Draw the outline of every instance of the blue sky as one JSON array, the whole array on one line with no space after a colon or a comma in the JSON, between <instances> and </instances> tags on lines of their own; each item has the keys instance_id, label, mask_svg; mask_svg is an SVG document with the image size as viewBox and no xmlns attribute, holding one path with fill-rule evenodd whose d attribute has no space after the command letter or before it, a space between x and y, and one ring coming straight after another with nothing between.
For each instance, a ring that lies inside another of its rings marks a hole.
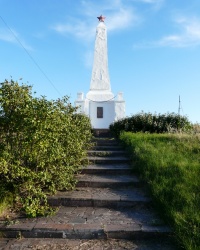
<instances>
[{"instance_id":1,"label":"blue sky","mask_svg":"<svg viewBox=\"0 0 200 250\"><path fill-rule=\"evenodd\" d=\"M187 115L190 121L200 123L200 0L67 0L0 0L0 82L11 78L32 85L38 96L42 95L50 99L56 99L68 94L72 103L76 100L76 93L82 91L86 94L89 90L92 69L95 32L98 21L96 17L102 14L106 17L105 23L108 30L108 49L109 69L112 91L115 95L122 90L126 104L126 115L130 116L141 111L156 113L178 112L179 102L179 94L181 99L181 115Z\"/></svg>"}]
</instances>

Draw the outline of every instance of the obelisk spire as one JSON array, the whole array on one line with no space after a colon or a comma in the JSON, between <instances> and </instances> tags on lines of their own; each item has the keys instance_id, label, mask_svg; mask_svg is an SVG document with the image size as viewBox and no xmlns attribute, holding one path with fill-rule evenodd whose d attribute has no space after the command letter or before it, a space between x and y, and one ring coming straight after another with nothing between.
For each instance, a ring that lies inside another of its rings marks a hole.
<instances>
[{"instance_id":1,"label":"obelisk spire","mask_svg":"<svg viewBox=\"0 0 200 250\"><path fill-rule=\"evenodd\" d=\"M105 16L104 18L101 14L101 16L97 17L99 19L99 23L96 30L96 38L95 43L94 58L92 74L90 86L90 91L101 90L111 91L110 81L108 67L107 43L107 31L106 26L104 23Z\"/></svg>"}]
</instances>

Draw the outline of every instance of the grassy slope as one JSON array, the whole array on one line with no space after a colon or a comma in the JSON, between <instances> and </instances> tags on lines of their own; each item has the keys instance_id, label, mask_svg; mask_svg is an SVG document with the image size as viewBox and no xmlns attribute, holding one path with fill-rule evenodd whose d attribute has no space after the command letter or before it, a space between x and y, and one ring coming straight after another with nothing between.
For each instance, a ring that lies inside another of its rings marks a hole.
<instances>
[{"instance_id":1,"label":"grassy slope","mask_svg":"<svg viewBox=\"0 0 200 250\"><path fill-rule=\"evenodd\" d=\"M200 139L194 136L186 135L148 134L141 133L135 134L128 132L126 132L121 134L120 138L129 149L133 158L133 166L139 171L141 175L150 185L152 194L161 210L164 210L166 218L174 228L176 233L177 237L186 248L191 250L200 249Z\"/></svg>"}]
</instances>

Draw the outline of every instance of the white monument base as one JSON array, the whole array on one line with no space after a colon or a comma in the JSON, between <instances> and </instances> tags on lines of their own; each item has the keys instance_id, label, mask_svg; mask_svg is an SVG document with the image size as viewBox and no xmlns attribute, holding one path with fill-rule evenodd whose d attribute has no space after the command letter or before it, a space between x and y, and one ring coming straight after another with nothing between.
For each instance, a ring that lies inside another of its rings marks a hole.
<instances>
[{"instance_id":1,"label":"white monument base","mask_svg":"<svg viewBox=\"0 0 200 250\"><path fill-rule=\"evenodd\" d=\"M109 97L106 95L101 94L98 96L92 95L92 94L89 96L88 93L86 98L84 98L83 93L78 93L77 96L77 100L75 101L75 105L80 108L78 108L78 113L83 113L87 115L90 118L92 127L94 129L108 129L110 124L125 117L125 102L122 97L122 93L119 93L116 98L107 99L104 101L100 101L106 97ZM93 100L87 98L88 96L94 99Z\"/></svg>"}]
</instances>

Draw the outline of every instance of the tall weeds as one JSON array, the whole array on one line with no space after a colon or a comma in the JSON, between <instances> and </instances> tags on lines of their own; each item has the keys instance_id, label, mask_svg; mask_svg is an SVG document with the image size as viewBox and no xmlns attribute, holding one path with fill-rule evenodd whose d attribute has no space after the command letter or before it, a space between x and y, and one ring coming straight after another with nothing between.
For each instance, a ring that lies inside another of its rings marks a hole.
<instances>
[{"instance_id":1,"label":"tall weeds","mask_svg":"<svg viewBox=\"0 0 200 250\"><path fill-rule=\"evenodd\" d=\"M177 238L186 249L191 250L195 250L200 249L200 182L200 141L199 136L184 134L153 134L122 132L120 138L124 144L129 150L131 156L134 169L137 169L141 176L148 184L158 207L162 214L164 213L165 218L170 224L174 228Z\"/></svg>"}]
</instances>

